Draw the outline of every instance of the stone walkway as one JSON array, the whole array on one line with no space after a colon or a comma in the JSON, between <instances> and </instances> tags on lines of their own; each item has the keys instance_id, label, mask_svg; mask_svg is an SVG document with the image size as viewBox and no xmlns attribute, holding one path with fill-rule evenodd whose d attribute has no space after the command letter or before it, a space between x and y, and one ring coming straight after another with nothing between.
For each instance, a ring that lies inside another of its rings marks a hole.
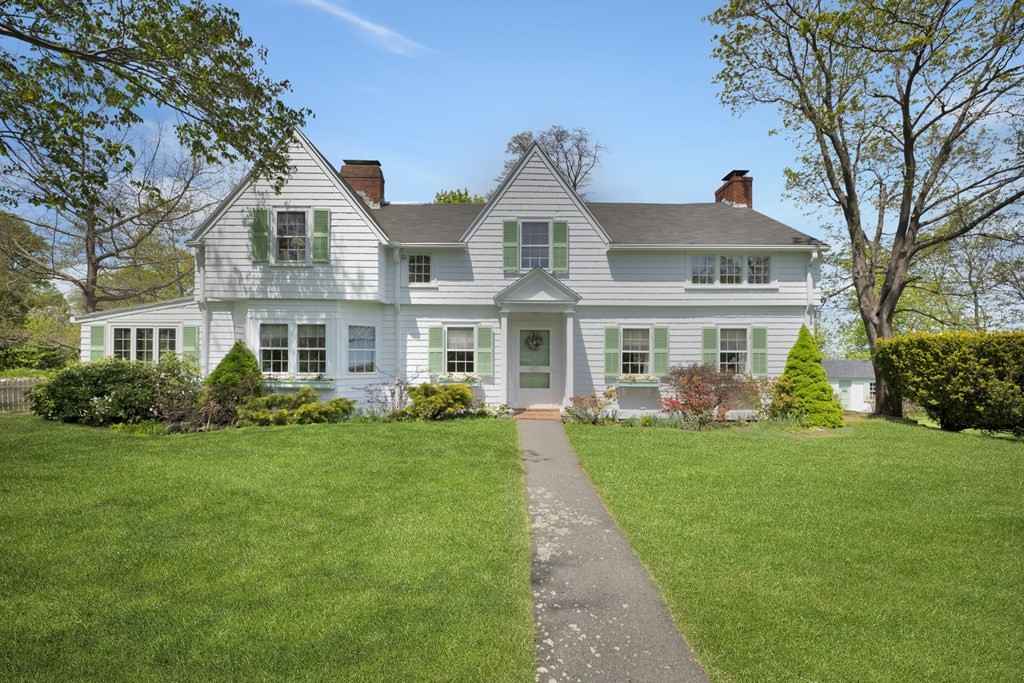
<instances>
[{"instance_id":1,"label":"stone walkway","mask_svg":"<svg viewBox=\"0 0 1024 683\"><path fill-rule=\"evenodd\" d=\"M536 628L537 680L543 683L570 681L705 682L709 681L671 618L661 596L606 510L582 469L564 433L561 421L518 421L522 444L532 536L532 579Z\"/></svg>"}]
</instances>

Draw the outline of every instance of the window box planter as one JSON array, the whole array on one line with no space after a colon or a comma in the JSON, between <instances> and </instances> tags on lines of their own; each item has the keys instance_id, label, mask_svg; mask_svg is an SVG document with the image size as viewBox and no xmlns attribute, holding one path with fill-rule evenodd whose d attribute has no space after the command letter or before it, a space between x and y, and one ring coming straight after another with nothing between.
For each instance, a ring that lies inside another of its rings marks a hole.
<instances>
[{"instance_id":1,"label":"window box planter","mask_svg":"<svg viewBox=\"0 0 1024 683\"><path fill-rule=\"evenodd\" d=\"M309 387L315 389L321 389L332 390L335 386L335 379L321 379L317 380L313 379L308 380L296 379L265 379L264 383L266 387L273 390L280 389L299 389L305 387Z\"/></svg>"},{"instance_id":2,"label":"window box planter","mask_svg":"<svg viewBox=\"0 0 1024 683\"><path fill-rule=\"evenodd\" d=\"M435 384L442 385L465 384L472 387L480 386L480 378L472 375L443 375L436 377Z\"/></svg>"},{"instance_id":3,"label":"window box planter","mask_svg":"<svg viewBox=\"0 0 1024 683\"><path fill-rule=\"evenodd\" d=\"M617 379L616 385L619 389L628 388L657 388L661 386L661 381L659 377L645 376L622 376Z\"/></svg>"}]
</instances>

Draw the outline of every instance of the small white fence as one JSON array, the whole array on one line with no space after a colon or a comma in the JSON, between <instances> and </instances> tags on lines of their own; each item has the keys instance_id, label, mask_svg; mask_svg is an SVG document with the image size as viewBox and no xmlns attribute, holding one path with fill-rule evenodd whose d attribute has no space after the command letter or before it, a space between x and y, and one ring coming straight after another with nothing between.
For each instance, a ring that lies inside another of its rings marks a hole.
<instances>
[{"instance_id":1,"label":"small white fence","mask_svg":"<svg viewBox=\"0 0 1024 683\"><path fill-rule=\"evenodd\" d=\"M21 412L28 411L30 407L27 396L30 389L43 381L43 378L19 378L17 379L0 379L0 411L7 412Z\"/></svg>"}]
</instances>

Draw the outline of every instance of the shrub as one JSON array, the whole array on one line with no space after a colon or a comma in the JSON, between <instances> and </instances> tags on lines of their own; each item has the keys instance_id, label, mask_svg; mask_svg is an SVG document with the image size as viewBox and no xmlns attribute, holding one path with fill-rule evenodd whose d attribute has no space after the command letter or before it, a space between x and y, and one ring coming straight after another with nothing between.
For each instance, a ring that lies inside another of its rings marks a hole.
<instances>
[{"instance_id":1,"label":"shrub","mask_svg":"<svg viewBox=\"0 0 1024 683\"><path fill-rule=\"evenodd\" d=\"M473 410L474 398L470 387L464 384L438 385L425 383L408 388L408 395L411 400L410 406L397 413L398 417L409 417L415 419L434 420L447 419L456 417L475 416L478 411Z\"/></svg>"},{"instance_id":2,"label":"shrub","mask_svg":"<svg viewBox=\"0 0 1024 683\"><path fill-rule=\"evenodd\" d=\"M992 432L1008 432L1018 436L1024 435L1024 331L1000 333L977 333L911 334L878 342L876 359L886 380L898 395L921 406L929 416L937 421L942 429L952 431L974 428Z\"/></svg>"},{"instance_id":3,"label":"shrub","mask_svg":"<svg viewBox=\"0 0 1024 683\"><path fill-rule=\"evenodd\" d=\"M251 396L262 396L264 392L263 377L255 356L246 346L243 341L239 340L206 379L206 385L200 400L200 411L207 424L233 424L238 416L238 408L242 401Z\"/></svg>"},{"instance_id":4,"label":"shrub","mask_svg":"<svg viewBox=\"0 0 1024 683\"><path fill-rule=\"evenodd\" d=\"M842 408L827 380L824 368L821 364L822 356L807 326L801 326L797 341L789 353L784 371L776 388L776 397L773 401L778 417L801 415L805 426L835 428L844 426Z\"/></svg>"},{"instance_id":5,"label":"shrub","mask_svg":"<svg viewBox=\"0 0 1024 683\"><path fill-rule=\"evenodd\" d=\"M354 401L346 398L339 398L324 402L320 402L316 391L308 387L304 387L294 394L271 394L260 397L250 397L244 400L238 410L237 426L259 426L337 422L347 418L354 410Z\"/></svg>"},{"instance_id":6,"label":"shrub","mask_svg":"<svg viewBox=\"0 0 1024 683\"><path fill-rule=\"evenodd\" d=\"M672 393L669 397L660 399L663 411L679 417L681 426L702 429L713 422L725 420L726 412L741 402L748 400L752 394L750 383L732 374L707 365L693 364L688 366L673 367L663 379L663 384L667 385Z\"/></svg>"},{"instance_id":7,"label":"shrub","mask_svg":"<svg viewBox=\"0 0 1024 683\"><path fill-rule=\"evenodd\" d=\"M588 396L574 396L570 398L571 405L565 409L565 416L571 420L595 425L602 423L606 418L610 418L614 416L607 411L618 397L616 386L609 386L605 390L600 398L593 392Z\"/></svg>"}]
</instances>

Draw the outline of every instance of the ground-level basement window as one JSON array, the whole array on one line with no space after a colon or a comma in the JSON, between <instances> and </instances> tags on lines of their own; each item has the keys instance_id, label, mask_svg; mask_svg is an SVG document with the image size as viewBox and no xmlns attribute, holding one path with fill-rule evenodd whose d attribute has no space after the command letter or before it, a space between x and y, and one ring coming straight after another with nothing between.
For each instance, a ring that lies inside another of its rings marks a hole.
<instances>
[{"instance_id":1,"label":"ground-level basement window","mask_svg":"<svg viewBox=\"0 0 1024 683\"><path fill-rule=\"evenodd\" d=\"M177 329L170 328L136 327L138 328L116 327L113 330L113 356L125 360L152 361L177 352ZM155 343L158 339L159 345Z\"/></svg>"},{"instance_id":2,"label":"ground-level basement window","mask_svg":"<svg viewBox=\"0 0 1024 683\"><path fill-rule=\"evenodd\" d=\"M748 350L747 329L722 329L719 334L720 342L720 371L735 374L742 374L747 372Z\"/></svg>"},{"instance_id":3,"label":"ground-level basement window","mask_svg":"<svg viewBox=\"0 0 1024 683\"><path fill-rule=\"evenodd\" d=\"M446 372L456 374L475 372L475 358L474 327L448 327L446 338Z\"/></svg>"}]
</instances>

